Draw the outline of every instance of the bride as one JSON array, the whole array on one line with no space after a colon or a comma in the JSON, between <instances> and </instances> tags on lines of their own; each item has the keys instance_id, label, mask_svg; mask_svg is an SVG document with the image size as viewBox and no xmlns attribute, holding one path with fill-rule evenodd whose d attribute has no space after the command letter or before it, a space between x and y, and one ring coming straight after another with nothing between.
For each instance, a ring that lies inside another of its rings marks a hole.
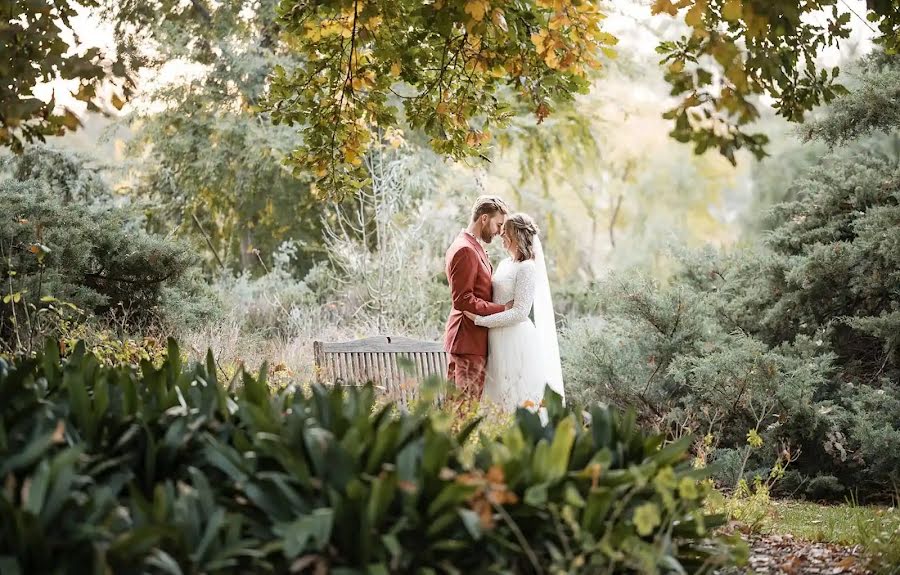
<instances>
[{"instance_id":1,"label":"bride","mask_svg":"<svg viewBox=\"0 0 900 575\"><path fill-rule=\"evenodd\" d=\"M538 228L530 216L519 213L507 218L501 235L503 246L510 255L499 264L492 278L494 302L504 304L512 300L513 306L506 311L488 316L478 316L469 312L463 312L478 325L489 328L488 353L484 393L483 397L509 412L521 406L535 407L540 404L547 385L564 398L564 392L554 314L544 258ZM528 317L533 306L534 322Z\"/></svg>"}]
</instances>

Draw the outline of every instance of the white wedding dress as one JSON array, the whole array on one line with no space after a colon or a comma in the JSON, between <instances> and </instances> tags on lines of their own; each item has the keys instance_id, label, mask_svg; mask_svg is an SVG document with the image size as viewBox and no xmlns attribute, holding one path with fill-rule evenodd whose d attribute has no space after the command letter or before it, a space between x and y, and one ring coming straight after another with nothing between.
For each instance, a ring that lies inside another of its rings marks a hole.
<instances>
[{"instance_id":1,"label":"white wedding dress","mask_svg":"<svg viewBox=\"0 0 900 575\"><path fill-rule=\"evenodd\" d=\"M489 328L488 358L483 398L506 412L524 406L538 407L544 396L545 386L549 386L564 397L555 322L542 252L538 243L535 259L517 262L508 257L500 263L493 276L493 302L503 304L513 300L514 306L510 309L493 315L476 317L475 324ZM534 306L535 323L528 317Z\"/></svg>"}]
</instances>

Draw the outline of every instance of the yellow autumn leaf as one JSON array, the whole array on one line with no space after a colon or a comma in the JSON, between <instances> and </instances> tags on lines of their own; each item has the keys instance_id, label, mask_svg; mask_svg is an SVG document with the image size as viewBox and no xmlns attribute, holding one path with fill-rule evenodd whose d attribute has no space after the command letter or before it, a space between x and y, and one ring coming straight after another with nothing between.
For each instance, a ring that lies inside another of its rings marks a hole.
<instances>
[{"instance_id":1,"label":"yellow autumn leaf","mask_svg":"<svg viewBox=\"0 0 900 575\"><path fill-rule=\"evenodd\" d=\"M746 71L742 65L735 64L726 69L726 77L733 83L736 90L741 93L745 93L749 91L749 80Z\"/></svg>"},{"instance_id":2,"label":"yellow autumn leaf","mask_svg":"<svg viewBox=\"0 0 900 575\"><path fill-rule=\"evenodd\" d=\"M672 4L671 0L655 0L651 8L651 14L655 15L657 14L666 13L672 16L677 16L677 8Z\"/></svg>"},{"instance_id":3,"label":"yellow autumn leaf","mask_svg":"<svg viewBox=\"0 0 900 575\"><path fill-rule=\"evenodd\" d=\"M403 134L401 130L395 129L389 129L385 135L385 140L390 144L392 148L399 148L404 142Z\"/></svg>"},{"instance_id":4,"label":"yellow autumn leaf","mask_svg":"<svg viewBox=\"0 0 900 575\"><path fill-rule=\"evenodd\" d=\"M725 42L718 42L712 45L710 51L717 62L727 69L731 67L733 62L740 54L739 49L734 44Z\"/></svg>"},{"instance_id":5,"label":"yellow autumn leaf","mask_svg":"<svg viewBox=\"0 0 900 575\"><path fill-rule=\"evenodd\" d=\"M343 147L344 161L353 165L359 165L359 150L355 148L348 146Z\"/></svg>"},{"instance_id":6,"label":"yellow autumn leaf","mask_svg":"<svg viewBox=\"0 0 900 575\"><path fill-rule=\"evenodd\" d=\"M557 30L561 28L570 24L571 22L567 15L565 13L561 13L554 16L550 19L548 26L550 30Z\"/></svg>"},{"instance_id":7,"label":"yellow autumn leaf","mask_svg":"<svg viewBox=\"0 0 900 575\"><path fill-rule=\"evenodd\" d=\"M736 21L740 19L742 14L742 0L725 0L725 2L722 11L723 18L729 21Z\"/></svg>"},{"instance_id":8,"label":"yellow autumn leaf","mask_svg":"<svg viewBox=\"0 0 900 575\"><path fill-rule=\"evenodd\" d=\"M399 76L401 72L401 67L399 63L398 62L394 62L391 67L390 71L391 75L395 76Z\"/></svg>"},{"instance_id":9,"label":"yellow autumn leaf","mask_svg":"<svg viewBox=\"0 0 900 575\"><path fill-rule=\"evenodd\" d=\"M694 28L699 28L702 23L702 18L706 8L706 2L702 0L698 0L688 11L685 16L685 23Z\"/></svg>"},{"instance_id":10,"label":"yellow autumn leaf","mask_svg":"<svg viewBox=\"0 0 900 575\"><path fill-rule=\"evenodd\" d=\"M544 57L544 61L547 66L552 69L558 68L559 64L559 58L554 50L550 50Z\"/></svg>"},{"instance_id":11,"label":"yellow autumn leaf","mask_svg":"<svg viewBox=\"0 0 900 575\"><path fill-rule=\"evenodd\" d=\"M543 52L545 49L545 45L547 38L548 34L548 30L540 30L540 31L531 35L531 40L539 52Z\"/></svg>"},{"instance_id":12,"label":"yellow autumn leaf","mask_svg":"<svg viewBox=\"0 0 900 575\"><path fill-rule=\"evenodd\" d=\"M465 5L464 9L466 13L470 15L472 19L479 22L483 20L486 12L489 7L487 0L469 0Z\"/></svg>"},{"instance_id":13,"label":"yellow autumn leaf","mask_svg":"<svg viewBox=\"0 0 900 575\"><path fill-rule=\"evenodd\" d=\"M82 125L80 120L77 115L70 111L71 110L66 110L64 116L63 114L62 122L65 126L71 130L75 130Z\"/></svg>"},{"instance_id":14,"label":"yellow autumn leaf","mask_svg":"<svg viewBox=\"0 0 900 575\"><path fill-rule=\"evenodd\" d=\"M605 32L601 32L596 33L596 38L599 43L610 45L614 45L618 44L618 38L612 34Z\"/></svg>"}]
</instances>

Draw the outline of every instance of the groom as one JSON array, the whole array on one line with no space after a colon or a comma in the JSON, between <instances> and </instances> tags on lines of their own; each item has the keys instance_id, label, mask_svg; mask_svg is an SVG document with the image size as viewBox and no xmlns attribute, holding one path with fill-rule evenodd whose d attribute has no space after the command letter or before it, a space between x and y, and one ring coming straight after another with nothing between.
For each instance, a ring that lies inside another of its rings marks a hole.
<instances>
[{"instance_id":1,"label":"groom","mask_svg":"<svg viewBox=\"0 0 900 575\"><path fill-rule=\"evenodd\" d=\"M473 205L469 225L458 235L446 253L446 272L449 282L453 306L446 325L445 338L445 349L449 355L448 378L467 399L480 400L484 386L488 347L488 329L476 325L462 313L469 312L480 316L491 315L504 311L507 306L492 303L492 267L485 251L479 241L489 243L500 233L509 210L504 201L497 196L480 196Z\"/></svg>"}]
</instances>

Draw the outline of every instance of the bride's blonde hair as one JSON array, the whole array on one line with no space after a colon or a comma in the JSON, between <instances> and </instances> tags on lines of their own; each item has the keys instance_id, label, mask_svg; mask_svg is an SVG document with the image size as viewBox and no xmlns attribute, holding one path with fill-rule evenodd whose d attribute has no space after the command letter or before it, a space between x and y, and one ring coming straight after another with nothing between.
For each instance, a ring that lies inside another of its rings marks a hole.
<instances>
[{"instance_id":1,"label":"bride's blonde hair","mask_svg":"<svg viewBox=\"0 0 900 575\"><path fill-rule=\"evenodd\" d=\"M540 231L534 221L529 215L522 213L517 213L508 217L505 222L505 232L515 238L518 251L518 261L526 261L535 257L534 250L534 240Z\"/></svg>"}]
</instances>

